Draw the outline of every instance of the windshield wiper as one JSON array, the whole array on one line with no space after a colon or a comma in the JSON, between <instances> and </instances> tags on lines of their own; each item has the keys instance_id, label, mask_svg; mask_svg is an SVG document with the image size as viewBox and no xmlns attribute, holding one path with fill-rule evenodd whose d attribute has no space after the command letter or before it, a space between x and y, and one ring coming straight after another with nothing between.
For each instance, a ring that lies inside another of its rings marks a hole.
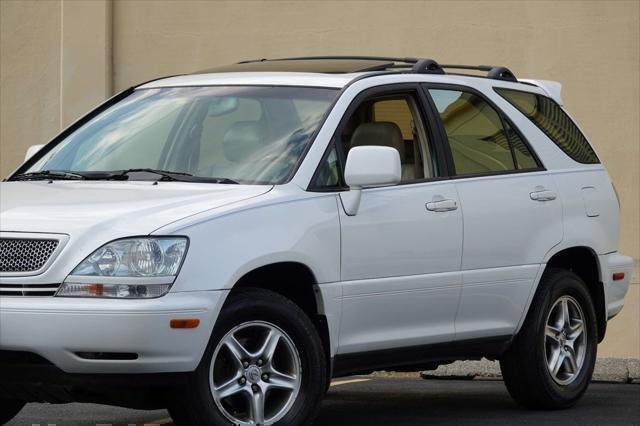
<instances>
[{"instance_id":1,"label":"windshield wiper","mask_svg":"<svg viewBox=\"0 0 640 426\"><path fill-rule=\"evenodd\" d=\"M104 178L107 179L127 178L131 173L152 173L161 176L160 180L167 181L193 182L206 183L233 184L238 184L240 183L229 178L205 177L195 176L189 173L169 171L149 168L134 168L113 172L111 176Z\"/></svg>"},{"instance_id":2,"label":"windshield wiper","mask_svg":"<svg viewBox=\"0 0 640 426\"><path fill-rule=\"evenodd\" d=\"M83 180L87 178L81 174L67 171L47 170L35 172L24 173L14 176L12 180L21 180L19 181L28 180Z\"/></svg>"},{"instance_id":3,"label":"windshield wiper","mask_svg":"<svg viewBox=\"0 0 640 426\"><path fill-rule=\"evenodd\" d=\"M146 173L158 175L162 181L173 181L203 183L234 184L240 183L228 178L206 177L195 176L189 173L169 171L149 168L132 168L132 169L109 171L95 171L79 172L48 170L20 174L13 177L13 180L23 181L28 180L129 180L131 174L138 173Z\"/></svg>"}]
</instances>

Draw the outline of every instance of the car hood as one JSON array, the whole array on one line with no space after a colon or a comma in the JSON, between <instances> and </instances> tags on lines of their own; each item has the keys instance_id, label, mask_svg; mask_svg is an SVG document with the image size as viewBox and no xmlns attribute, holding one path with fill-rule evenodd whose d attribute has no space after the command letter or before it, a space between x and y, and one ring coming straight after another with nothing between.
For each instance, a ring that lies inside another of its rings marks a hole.
<instances>
[{"instance_id":1,"label":"car hood","mask_svg":"<svg viewBox=\"0 0 640 426\"><path fill-rule=\"evenodd\" d=\"M172 182L158 182L136 181L131 182L95 181L32 181L28 182L4 182L0 184L0 232L56 233L74 235L91 233L94 237L113 238L134 235L146 235L177 220L199 213L260 195L269 191L273 186Z\"/></svg>"}]
</instances>

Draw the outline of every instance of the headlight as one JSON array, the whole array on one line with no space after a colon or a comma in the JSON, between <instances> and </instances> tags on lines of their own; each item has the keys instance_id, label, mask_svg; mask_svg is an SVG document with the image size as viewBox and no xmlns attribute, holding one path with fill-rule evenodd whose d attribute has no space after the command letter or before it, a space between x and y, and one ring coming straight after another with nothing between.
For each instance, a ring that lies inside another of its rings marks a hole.
<instances>
[{"instance_id":1,"label":"headlight","mask_svg":"<svg viewBox=\"0 0 640 426\"><path fill-rule=\"evenodd\" d=\"M187 239L183 237L147 237L117 240L103 246L94 252L76 267L57 292L56 296L87 297L136 298L150 298L162 296L168 291L176 277L185 255L187 247Z\"/></svg>"}]
</instances>

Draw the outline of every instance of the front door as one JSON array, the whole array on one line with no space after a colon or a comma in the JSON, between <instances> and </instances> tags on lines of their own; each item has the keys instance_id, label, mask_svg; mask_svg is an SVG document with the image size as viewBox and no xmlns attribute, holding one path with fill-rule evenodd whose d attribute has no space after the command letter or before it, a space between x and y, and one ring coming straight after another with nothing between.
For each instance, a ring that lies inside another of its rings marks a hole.
<instances>
[{"instance_id":1,"label":"front door","mask_svg":"<svg viewBox=\"0 0 640 426\"><path fill-rule=\"evenodd\" d=\"M421 96L417 90L390 91L364 97L342 126L339 140L345 155L351 147L366 145L386 145L399 150L402 166L402 182L392 187L363 189L359 211L355 216L348 216L343 209L340 216L342 236L341 248L343 292L343 311L338 353L355 353L452 341L455 335L454 322L461 287L460 265L462 250L462 216L455 184L438 178L440 174L428 127L424 123Z\"/></svg>"}]
</instances>

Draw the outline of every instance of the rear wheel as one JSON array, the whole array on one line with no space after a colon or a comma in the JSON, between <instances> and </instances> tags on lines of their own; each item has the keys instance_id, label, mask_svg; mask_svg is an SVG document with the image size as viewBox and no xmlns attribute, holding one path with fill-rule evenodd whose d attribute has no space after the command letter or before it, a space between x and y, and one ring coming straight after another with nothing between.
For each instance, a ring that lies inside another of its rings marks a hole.
<instances>
[{"instance_id":1,"label":"rear wheel","mask_svg":"<svg viewBox=\"0 0 640 426\"><path fill-rule=\"evenodd\" d=\"M259 289L246 289L232 295L222 312L200 366L191 377L189 385L178 394L178 402L169 408L175 423L187 425L297 425L310 423L317 413L326 382L326 366L321 341L312 323L303 311L289 300L275 293Z\"/></svg>"},{"instance_id":2,"label":"rear wheel","mask_svg":"<svg viewBox=\"0 0 640 426\"><path fill-rule=\"evenodd\" d=\"M22 401L12 400L0 399L0 426L8 422L16 416L22 409L26 403Z\"/></svg>"},{"instance_id":3,"label":"rear wheel","mask_svg":"<svg viewBox=\"0 0 640 426\"><path fill-rule=\"evenodd\" d=\"M553 269L545 272L522 329L513 344L500 361L504 381L512 397L519 403L527 407L553 409L566 408L575 404L587 389L595 364L597 345L596 317L590 295L584 282L574 273L564 270Z\"/></svg>"}]
</instances>

